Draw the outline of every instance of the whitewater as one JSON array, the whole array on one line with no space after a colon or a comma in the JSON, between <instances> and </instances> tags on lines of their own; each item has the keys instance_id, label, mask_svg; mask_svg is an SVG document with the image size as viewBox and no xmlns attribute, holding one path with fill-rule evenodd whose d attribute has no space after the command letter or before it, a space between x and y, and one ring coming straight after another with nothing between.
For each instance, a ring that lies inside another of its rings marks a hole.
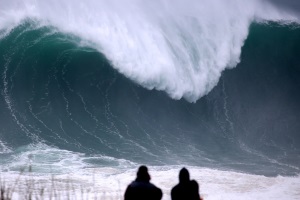
<instances>
[{"instance_id":1,"label":"whitewater","mask_svg":"<svg viewBox=\"0 0 300 200\"><path fill-rule=\"evenodd\" d=\"M51 25L66 33L73 34L80 37L83 41L90 43L108 58L119 72L148 89L162 90L168 93L172 98L179 99L183 97L189 101L194 102L202 96L208 93L217 83L224 69L236 66L239 61L242 46L247 36L250 24L254 21L282 21L287 22L296 21L296 17L276 9L264 1L243 1L231 0L225 3L221 1L165 1L155 1L147 2L140 0L131 0L121 3L117 1L87 1L83 3L75 1L39 1L32 0L28 1L2 1L0 27L10 30L27 18L35 20L42 25Z\"/></svg>"},{"instance_id":2,"label":"whitewater","mask_svg":"<svg viewBox=\"0 0 300 200\"><path fill-rule=\"evenodd\" d=\"M65 196L65 187L70 183L80 189L74 191L74 195L80 196L81 191L99 192L99 198L122 199L126 187L134 178L139 165L146 164L149 168L153 183L162 188L164 200L170 199L170 190L177 183L179 170L184 166L190 170L191 177L199 182L201 195L206 199L269 199L273 198L300 199L300 150L299 125L300 113L299 74L300 39L299 16L295 13L275 5L271 1L211 0L155 0L151 1L137 0L88 0L83 2L78 0L0 0L0 145L0 179L12 185L23 169L24 183L29 179L40 184L54 178ZM96 198L92 194L85 199Z\"/></svg>"}]
</instances>

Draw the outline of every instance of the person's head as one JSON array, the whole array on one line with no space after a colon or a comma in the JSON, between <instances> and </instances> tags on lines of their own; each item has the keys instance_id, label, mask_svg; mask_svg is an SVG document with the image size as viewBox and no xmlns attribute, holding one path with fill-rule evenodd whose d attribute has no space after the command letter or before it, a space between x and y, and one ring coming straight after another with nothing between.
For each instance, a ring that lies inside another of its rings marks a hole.
<instances>
[{"instance_id":1,"label":"person's head","mask_svg":"<svg viewBox=\"0 0 300 200\"><path fill-rule=\"evenodd\" d=\"M151 179L149 174L148 172L148 168L146 166L142 165L143 166L140 166L137 172L137 176L136 180L139 181L150 181L150 179Z\"/></svg>"},{"instance_id":2,"label":"person's head","mask_svg":"<svg viewBox=\"0 0 300 200\"><path fill-rule=\"evenodd\" d=\"M180 183L184 182L188 182L190 179L189 173L187 169L186 168L182 168L179 173L179 182L182 182Z\"/></svg>"}]
</instances>

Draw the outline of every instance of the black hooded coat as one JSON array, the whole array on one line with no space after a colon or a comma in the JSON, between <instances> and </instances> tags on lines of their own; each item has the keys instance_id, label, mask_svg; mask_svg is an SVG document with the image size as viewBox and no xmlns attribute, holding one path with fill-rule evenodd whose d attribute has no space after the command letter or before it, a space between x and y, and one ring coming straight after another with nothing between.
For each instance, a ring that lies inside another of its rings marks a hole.
<instances>
[{"instance_id":1,"label":"black hooded coat","mask_svg":"<svg viewBox=\"0 0 300 200\"><path fill-rule=\"evenodd\" d=\"M161 189L160 189L150 182L150 176L148 173L147 167L143 166L141 166L138 171L136 180L131 183L127 188L125 192L124 199L125 200L160 200L162 197L162 193Z\"/></svg>"},{"instance_id":2,"label":"black hooded coat","mask_svg":"<svg viewBox=\"0 0 300 200\"><path fill-rule=\"evenodd\" d=\"M200 200L199 190L199 186L197 182L194 180L190 180L188 169L182 168L179 174L179 182L176 186L172 188L171 193L171 199L174 200Z\"/></svg>"}]
</instances>

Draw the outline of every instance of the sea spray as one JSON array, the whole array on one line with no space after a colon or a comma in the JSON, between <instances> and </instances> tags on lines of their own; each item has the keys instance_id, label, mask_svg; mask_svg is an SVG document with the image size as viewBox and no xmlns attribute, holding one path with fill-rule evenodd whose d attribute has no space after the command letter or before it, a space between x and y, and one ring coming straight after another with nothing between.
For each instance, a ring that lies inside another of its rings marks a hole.
<instances>
[{"instance_id":1,"label":"sea spray","mask_svg":"<svg viewBox=\"0 0 300 200\"><path fill-rule=\"evenodd\" d=\"M153 1L149 2L135 1L118 2L90 1L83 3L76 1L0 1L0 75L0 170L2 176L11 181L20 174L20 169L31 166L30 178L35 181L47 182L52 175L63 185L71 176L78 187L93 191L93 184L98 189L104 189L122 197L122 191L135 176L136 170L141 163L149 167L153 182L164 190L164 198L168 200L170 188L177 183L178 170L185 165L200 184L200 192L208 199L232 198L270 199L279 196L284 199L299 199L299 193L290 193L291 188L298 192L299 173L300 85L299 54L300 50L299 27L296 23L289 24L293 18L287 13L261 1L242 2L236 1L219 1L207 2ZM183 97L196 103L190 103L183 99L174 101L170 96L176 99ZM238 64L235 69L223 70ZM201 91L206 95L199 99ZM146 90L154 88L165 91Z\"/></svg>"},{"instance_id":2,"label":"sea spray","mask_svg":"<svg viewBox=\"0 0 300 200\"><path fill-rule=\"evenodd\" d=\"M95 1L91 0L83 2L66 0L60 1L36 1L32 0L22 1L1 2L4 6L0 8L0 29L11 27L21 23L24 19L29 18L37 21L41 24L46 24L57 27L61 31L79 36L83 40L89 41L102 53L108 58L116 69L132 80L149 89L163 90L176 100L183 97L189 101L194 102L207 93L217 84L223 70L229 67L234 67L239 61L242 46L247 36L249 26L253 21L272 20L296 20L292 16L276 9L264 1L244 1L232 0L224 2L220 0L210 1L199 1L191 0L183 2L178 0L174 1L160 0L145 2L141 0L111 1Z\"/></svg>"}]
</instances>

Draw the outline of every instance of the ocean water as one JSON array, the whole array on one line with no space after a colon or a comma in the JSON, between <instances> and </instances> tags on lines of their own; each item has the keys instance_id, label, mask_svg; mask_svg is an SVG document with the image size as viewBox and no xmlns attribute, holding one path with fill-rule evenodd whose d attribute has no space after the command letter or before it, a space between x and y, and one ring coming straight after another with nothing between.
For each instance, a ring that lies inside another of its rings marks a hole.
<instances>
[{"instance_id":1,"label":"ocean water","mask_svg":"<svg viewBox=\"0 0 300 200\"><path fill-rule=\"evenodd\" d=\"M0 175L8 182L17 179L21 171L25 170L24 175L38 181L47 180L53 176L62 183L69 180L87 190L100 191L113 199L121 199L126 186L135 178L136 169L142 164L149 166L152 181L164 191L164 199L170 199L170 190L178 181L178 172L183 165L191 171L191 177L199 181L201 194L207 199L269 199L273 198L300 199L300 123L300 32L299 19L293 13L264 1L243 2L236 0L222 1L196 0L180 1L158 0L147 2L141 0L111 1L36 1L0 0ZM30 165L31 172L27 173Z\"/></svg>"}]
</instances>

